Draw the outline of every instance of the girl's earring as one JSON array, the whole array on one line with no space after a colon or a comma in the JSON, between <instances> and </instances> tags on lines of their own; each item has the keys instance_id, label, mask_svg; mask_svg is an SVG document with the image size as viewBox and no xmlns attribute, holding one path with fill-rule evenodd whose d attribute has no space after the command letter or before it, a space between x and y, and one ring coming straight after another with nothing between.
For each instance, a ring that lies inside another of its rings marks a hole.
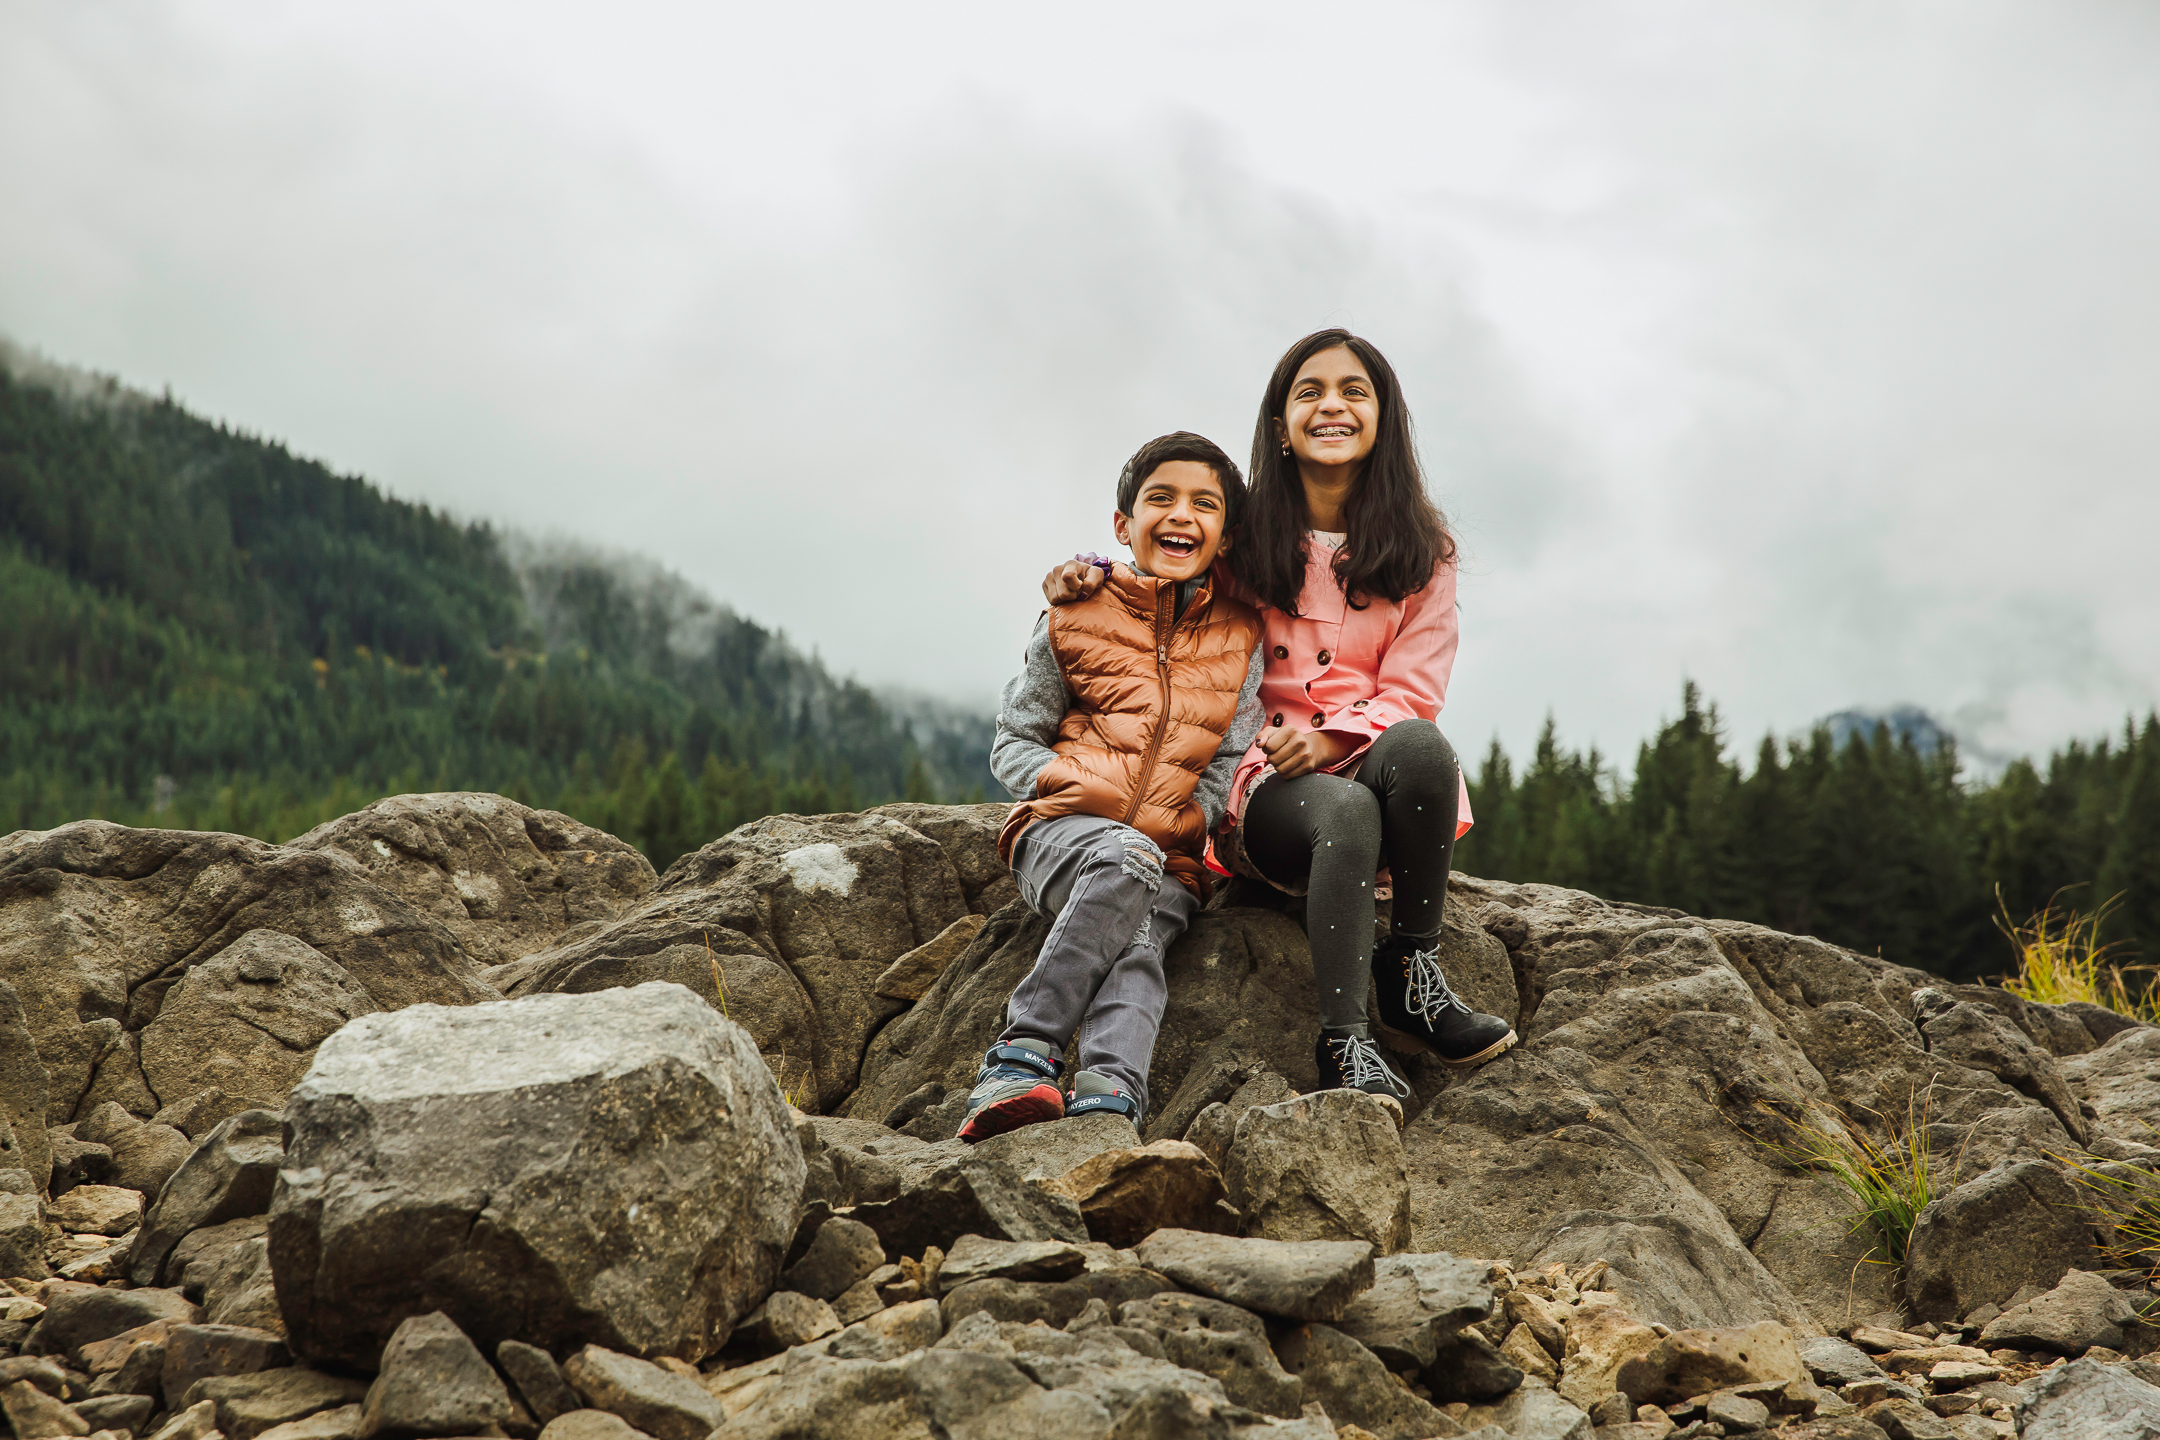
<instances>
[{"instance_id":1,"label":"girl's earring","mask_svg":"<svg viewBox=\"0 0 2160 1440\"><path fill-rule=\"evenodd\" d=\"M1285 456L1291 455L1291 448L1286 441L1281 444L1281 453Z\"/></svg>"}]
</instances>

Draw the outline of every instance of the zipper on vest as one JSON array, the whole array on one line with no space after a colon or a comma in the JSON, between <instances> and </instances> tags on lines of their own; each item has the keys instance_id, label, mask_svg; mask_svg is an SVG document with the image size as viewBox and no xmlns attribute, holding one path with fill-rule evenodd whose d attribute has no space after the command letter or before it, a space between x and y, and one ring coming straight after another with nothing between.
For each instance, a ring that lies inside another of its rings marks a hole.
<instances>
[{"instance_id":1,"label":"zipper on vest","mask_svg":"<svg viewBox=\"0 0 2160 1440\"><path fill-rule=\"evenodd\" d=\"M1158 661L1160 692L1159 718L1136 780L1133 795L1123 823L1134 824L1170 722L1171 683L1167 655L1170 633L1175 627L1173 611L1171 627L1164 627L1166 603L1174 604L1175 583L1159 585L1154 628Z\"/></svg>"}]
</instances>

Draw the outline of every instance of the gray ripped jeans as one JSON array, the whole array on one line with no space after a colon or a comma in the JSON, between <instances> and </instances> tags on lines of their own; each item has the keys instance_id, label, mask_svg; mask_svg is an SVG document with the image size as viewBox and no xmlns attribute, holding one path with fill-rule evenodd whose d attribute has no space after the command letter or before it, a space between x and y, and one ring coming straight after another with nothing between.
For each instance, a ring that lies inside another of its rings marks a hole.
<instances>
[{"instance_id":1,"label":"gray ripped jeans","mask_svg":"<svg viewBox=\"0 0 2160 1440\"><path fill-rule=\"evenodd\" d=\"M1012 865L1023 901L1052 923L1035 964L1009 999L1001 1042L1025 1038L1048 1042L1060 1053L1078 1037L1074 1065L1108 1077L1130 1091L1146 1114L1148 1070L1167 995L1163 956L1199 907L1198 897L1164 869L1162 851L1135 828L1096 816L1060 816L1037 821L1023 832L1014 846Z\"/></svg>"}]
</instances>

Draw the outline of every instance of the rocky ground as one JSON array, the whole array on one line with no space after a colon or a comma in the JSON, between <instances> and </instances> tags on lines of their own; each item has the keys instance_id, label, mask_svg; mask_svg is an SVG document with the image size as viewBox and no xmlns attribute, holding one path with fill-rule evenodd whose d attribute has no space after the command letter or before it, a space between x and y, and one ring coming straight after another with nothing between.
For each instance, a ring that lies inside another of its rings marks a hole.
<instances>
[{"instance_id":1,"label":"rocky ground","mask_svg":"<svg viewBox=\"0 0 2160 1440\"><path fill-rule=\"evenodd\" d=\"M860 815L768 818L656 874L614 837L492 795L391 798L286 844L90 823L0 837L0 1405L17 1435L302 1440L543 1434L549 1440L1008 1435L1506 1437L2160 1437L2160 1359L2138 1229L2160 1209L2160 1032L2092 1007L2039 1007L1808 939L1546 888L1457 880L1448 905L1447 969L1474 1004L1514 1019L1524 1044L1469 1076L1421 1061L1407 1127L1359 1096L1309 1093L1315 1016L1298 918L1262 895L1228 892L1176 946L1146 1134L1106 1116L1031 1128L969 1149L951 1139L972 1071L1041 935L994 854L1002 807L889 806ZM1811 1132L1886 1140L1910 1114L1928 1143L1932 1192L1902 1271L1875 1263L1839 1191L1793 1158Z\"/></svg>"}]
</instances>

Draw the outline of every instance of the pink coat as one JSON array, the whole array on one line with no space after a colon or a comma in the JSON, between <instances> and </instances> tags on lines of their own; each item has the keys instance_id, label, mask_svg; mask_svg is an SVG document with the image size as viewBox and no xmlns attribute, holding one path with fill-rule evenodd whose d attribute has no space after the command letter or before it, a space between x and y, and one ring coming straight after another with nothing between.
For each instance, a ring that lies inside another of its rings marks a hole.
<instances>
[{"instance_id":1,"label":"pink coat","mask_svg":"<svg viewBox=\"0 0 2160 1440\"><path fill-rule=\"evenodd\" d=\"M1362 610L1350 608L1331 571L1333 552L1321 543L1307 539L1308 567L1297 619L1272 606L1258 605L1265 628L1266 663L1260 693L1267 724L1319 730L1350 741L1356 748L1330 772L1353 773L1369 745L1392 724L1410 718L1434 720L1443 705L1458 641L1455 566L1443 562L1426 588L1397 603L1375 598ZM1225 827L1236 825L1251 790L1271 767L1256 741L1234 772ZM1459 781L1457 837L1472 827L1467 784ZM1240 586L1231 591L1257 604Z\"/></svg>"}]
</instances>

